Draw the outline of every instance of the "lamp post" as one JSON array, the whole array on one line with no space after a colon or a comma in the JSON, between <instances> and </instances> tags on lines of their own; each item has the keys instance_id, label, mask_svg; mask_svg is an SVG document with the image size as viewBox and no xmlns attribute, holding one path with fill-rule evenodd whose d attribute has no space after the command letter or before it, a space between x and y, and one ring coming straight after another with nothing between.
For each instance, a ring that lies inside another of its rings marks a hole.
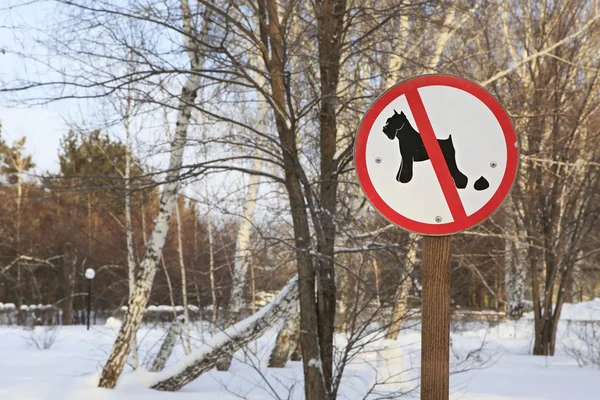
<instances>
[{"instance_id":1,"label":"lamp post","mask_svg":"<svg viewBox=\"0 0 600 400\"><path fill-rule=\"evenodd\" d=\"M85 277L88 281L89 283L88 296L88 300L87 321L87 329L89 332L90 326L91 303L92 291L92 282L95 276L95 272L93 268L88 268L85 272Z\"/></svg>"}]
</instances>

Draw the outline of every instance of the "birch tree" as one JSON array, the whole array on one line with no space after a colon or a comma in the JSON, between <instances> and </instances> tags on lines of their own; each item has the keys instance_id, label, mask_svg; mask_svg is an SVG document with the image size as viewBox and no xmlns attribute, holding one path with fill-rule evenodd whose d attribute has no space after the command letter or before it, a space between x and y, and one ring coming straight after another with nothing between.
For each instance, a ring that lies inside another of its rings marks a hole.
<instances>
[{"instance_id":1,"label":"birch tree","mask_svg":"<svg viewBox=\"0 0 600 400\"><path fill-rule=\"evenodd\" d=\"M202 60L198 42L192 40L194 33L189 5L187 0L181 0L181 11L183 28L185 35L185 47L189 57L192 73L188 76L182 89L179 101L177 121L171 148L171 153L166 182L161 194L159 211L154 223L154 229L148 243L145 255L140 267L140 272L137 278L135 288L129 301L127 314L101 375L99 386L106 388L113 388L123 369L130 347L132 337L138 330L149 298L153 280L157 270L161 251L164 244L169 225L170 218L177 199L179 169L182 165L187 133L192 111L192 107L200 85L200 75L196 72L202 68ZM201 35L206 36L208 29L208 20L205 19Z\"/></svg>"},{"instance_id":2,"label":"birch tree","mask_svg":"<svg viewBox=\"0 0 600 400\"><path fill-rule=\"evenodd\" d=\"M183 250L182 228L181 230L182 222L179 204L176 204L176 214L177 232L178 254L181 276L182 300L184 311L184 322L183 320L184 328L184 350L187 355L191 352L191 335L189 313L187 297L187 282L186 273Z\"/></svg>"},{"instance_id":3,"label":"birch tree","mask_svg":"<svg viewBox=\"0 0 600 400\"><path fill-rule=\"evenodd\" d=\"M243 305L244 293L244 289L246 286L248 270L252 261L252 253L250 247L251 243L250 241L253 228L254 212L258 194L260 179L260 175L251 175L250 178L244 207L243 218L239 226L237 235L232 287L230 293L227 314L226 326L230 326L237 322ZM229 369L231 362L232 355L222 359L217 365L218 370L224 371ZM257 120L264 127L267 109L263 104L260 108ZM253 170L260 171L262 162L260 158L256 158L252 166Z\"/></svg>"}]
</instances>

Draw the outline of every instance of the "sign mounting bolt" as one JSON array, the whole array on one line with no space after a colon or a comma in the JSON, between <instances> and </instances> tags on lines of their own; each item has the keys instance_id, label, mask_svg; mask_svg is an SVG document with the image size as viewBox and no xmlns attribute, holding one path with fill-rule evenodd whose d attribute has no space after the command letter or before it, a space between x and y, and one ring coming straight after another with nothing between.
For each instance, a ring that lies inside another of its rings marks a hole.
<instances>
[{"instance_id":1,"label":"sign mounting bolt","mask_svg":"<svg viewBox=\"0 0 600 400\"><path fill-rule=\"evenodd\" d=\"M492 168L496 168L497 167L497 163L494 161L493 160L490 164L490 165Z\"/></svg>"},{"instance_id":2,"label":"sign mounting bolt","mask_svg":"<svg viewBox=\"0 0 600 400\"><path fill-rule=\"evenodd\" d=\"M436 216L435 219L436 222L439 223L443 220L442 219L440 216Z\"/></svg>"},{"instance_id":3,"label":"sign mounting bolt","mask_svg":"<svg viewBox=\"0 0 600 400\"><path fill-rule=\"evenodd\" d=\"M380 163L382 162L382 158L380 157L376 157L375 160L375 162L379 164Z\"/></svg>"}]
</instances>

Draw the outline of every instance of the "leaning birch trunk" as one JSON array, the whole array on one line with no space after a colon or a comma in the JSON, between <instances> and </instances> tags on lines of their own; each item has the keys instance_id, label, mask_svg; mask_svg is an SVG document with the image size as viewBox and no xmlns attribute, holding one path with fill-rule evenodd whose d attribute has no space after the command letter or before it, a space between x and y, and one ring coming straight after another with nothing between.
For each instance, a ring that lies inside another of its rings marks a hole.
<instances>
[{"instance_id":1,"label":"leaning birch trunk","mask_svg":"<svg viewBox=\"0 0 600 400\"><path fill-rule=\"evenodd\" d=\"M234 267L233 281L228 305L226 326L231 326L236 323L239 319L243 303L244 291L249 264L251 263L250 238L252 232L254 211L258 193L259 183L259 175L251 175L244 216L239 228L236 242L237 246ZM221 371L227 371L231 364L233 353L221 359L217 364L217 369ZM261 166L260 160L256 159L254 163L254 167L257 171Z\"/></svg>"},{"instance_id":2,"label":"leaning birch trunk","mask_svg":"<svg viewBox=\"0 0 600 400\"><path fill-rule=\"evenodd\" d=\"M207 213L208 236L209 252L209 274L211 293L212 304L213 310L212 308L211 324L210 331L212 335L216 329L217 324L218 306L216 294L216 287L214 273L214 248L212 226L212 222L210 216L210 207ZM208 193L208 186L207 188L207 195Z\"/></svg>"},{"instance_id":3,"label":"leaning birch trunk","mask_svg":"<svg viewBox=\"0 0 600 400\"><path fill-rule=\"evenodd\" d=\"M131 184L130 180L131 170L131 150L130 127L131 99L130 92L128 94L125 119L126 147L126 161L124 177L125 183L125 223L126 235L127 253L128 271L129 297L132 297L135 287L135 269L136 267L134 255L133 232L131 217ZM132 349L133 369L137 370L139 366L137 338L135 333L132 337L132 341L131 345ZM128 92L132 89L129 85Z\"/></svg>"},{"instance_id":4,"label":"leaning birch trunk","mask_svg":"<svg viewBox=\"0 0 600 400\"><path fill-rule=\"evenodd\" d=\"M178 238L178 252L181 271L182 300L184 311L184 338L185 336L184 345L184 351L187 356L191 351L191 334L189 322L189 314L187 298L187 281L184 260L182 240L181 223L181 217L179 207L179 205L176 205L177 232Z\"/></svg>"},{"instance_id":5,"label":"leaning birch trunk","mask_svg":"<svg viewBox=\"0 0 600 400\"><path fill-rule=\"evenodd\" d=\"M417 262L417 254L416 249L417 247L415 235L411 235L412 242L406 257L405 266L405 271L402 282L398 288L388 330L385 339L396 340L400 332L403 319L406 317L407 309L408 297L410 286L410 276Z\"/></svg>"},{"instance_id":6,"label":"leaning birch trunk","mask_svg":"<svg viewBox=\"0 0 600 400\"><path fill-rule=\"evenodd\" d=\"M181 334L181 329L183 316L175 318L170 327L159 351L157 354L152 366L150 370L152 372L157 372L162 371L167 361L171 355L175 345L177 337Z\"/></svg>"},{"instance_id":7,"label":"leaning birch trunk","mask_svg":"<svg viewBox=\"0 0 600 400\"><path fill-rule=\"evenodd\" d=\"M299 310L296 311L289 314L287 319L278 333L275 346L271 353L268 364L268 367L275 368L283 368L287 362L292 356L298 347L300 332Z\"/></svg>"},{"instance_id":8,"label":"leaning birch trunk","mask_svg":"<svg viewBox=\"0 0 600 400\"><path fill-rule=\"evenodd\" d=\"M260 175L251 175L249 183L244 212L243 219L239 227L236 242L236 251L232 286L229 298L227 314L226 326L231 326L239 320L240 313L242 308L247 271L251 262L250 239L252 231L254 215L254 211L257 200L260 179ZM217 364L218 371L225 371L229 369L232 360L233 354L221 358ZM266 105L262 102L260 108L258 119L258 126L264 128L264 122L267 112ZM253 170L258 171L261 169L262 163L258 154L253 163Z\"/></svg>"},{"instance_id":9,"label":"leaning birch trunk","mask_svg":"<svg viewBox=\"0 0 600 400\"><path fill-rule=\"evenodd\" d=\"M283 316L296 311L298 302L298 278L294 277L272 302L250 317L228 328L224 331L215 335L201 348L195 351L177 364L162 372L159 377L160 381L151 387L155 389L165 391L176 391L194 380L203 373L213 368L219 359L228 354L232 354L260 336L268 329L279 321ZM161 378L168 375L168 378Z\"/></svg>"},{"instance_id":10,"label":"leaning birch trunk","mask_svg":"<svg viewBox=\"0 0 600 400\"><path fill-rule=\"evenodd\" d=\"M128 302L128 310L115 342L102 371L99 386L105 388L114 388L123 370L126 360L131 348L132 339L140 326L144 312L148 302L153 282L158 266L159 259L165 242L170 220L177 196L179 185L179 170L182 164L184 150L192 108L200 83L200 74L190 74L183 87L178 107L178 115L175 133L171 146L171 153L166 182L160 198L160 205L151 236L142 262L140 266L140 272L137 278L135 288ZM181 0L186 44L193 70L198 70L202 64L197 43L192 41L193 33L191 25L191 16L187 0ZM203 34L207 31L207 24L205 20Z\"/></svg>"}]
</instances>

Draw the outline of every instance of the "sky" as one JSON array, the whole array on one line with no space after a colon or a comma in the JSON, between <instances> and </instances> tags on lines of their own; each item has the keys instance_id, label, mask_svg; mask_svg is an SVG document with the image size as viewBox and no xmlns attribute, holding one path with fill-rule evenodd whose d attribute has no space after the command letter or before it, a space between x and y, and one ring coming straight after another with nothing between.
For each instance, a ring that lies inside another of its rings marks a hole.
<instances>
[{"instance_id":1,"label":"sky","mask_svg":"<svg viewBox=\"0 0 600 400\"><path fill-rule=\"evenodd\" d=\"M51 107L16 108L0 107L0 120L2 124L2 136L9 144L23 136L27 136L27 153L32 154L34 161L37 164L36 173L42 173L46 171L53 172L57 172L59 167L58 162L58 150L60 138L65 135L69 128L67 123L63 118L64 112L60 106L49 106Z\"/></svg>"},{"instance_id":2,"label":"sky","mask_svg":"<svg viewBox=\"0 0 600 400\"><path fill-rule=\"evenodd\" d=\"M84 132L104 126L103 121L113 110L96 100L62 100L40 105L26 106L26 100L52 96L50 89L39 90L17 93L0 93L0 121L2 125L1 135L9 144L26 135L26 153L32 155L36 168L33 174L59 173L58 153L61 139L73 127L75 131L85 123ZM46 32L53 32L47 27L61 23L68 17L54 11L50 2L41 1L29 6L16 6L29 0L0 0L0 90L18 80L43 81L63 79L42 64L21 58L14 54L20 52L36 55L41 61L52 55L44 46L36 44L34 37L46 38ZM163 114L159 111L151 116L145 115L134 120L132 129L134 155L142 159L143 164L153 170L166 168L168 161L168 153L164 151L169 139L165 134ZM182 189L187 196L198 199L204 198L213 203L212 209L226 208L235 213L239 212L239 199L243 198L248 177L238 173L231 173L227 176L215 175L202 178L202 182L195 182ZM188 148L184 164L193 163L204 157L199 148ZM111 136L125 141L124 126L120 123L109 130L102 129ZM54 58L53 63L68 71L69 61L64 58ZM174 129L175 113L168 113L170 131ZM259 196L264 195L272 188L262 186ZM198 127L190 135L199 135ZM8 25L19 29L6 29ZM162 151L156 155L157 147ZM235 204L232 208L229 199Z\"/></svg>"},{"instance_id":3,"label":"sky","mask_svg":"<svg viewBox=\"0 0 600 400\"><path fill-rule=\"evenodd\" d=\"M66 120L69 116L68 103L54 103L44 106L26 107L13 104L14 96L0 93L0 121L2 125L2 136L9 144L23 136L27 136L27 152L33 155L34 161L37 165L36 172L41 173L47 171L57 172L58 168L58 150L60 138L66 134L69 128ZM6 26L14 26L34 28L42 25L42 18L46 18L47 7L43 3L25 7L17 7L24 1L10 0L0 0L0 49L7 52L0 51L0 87L16 78L36 76L43 72L39 67L16 57L10 52L28 50L32 48L27 35L14 30L2 28Z\"/></svg>"}]
</instances>

